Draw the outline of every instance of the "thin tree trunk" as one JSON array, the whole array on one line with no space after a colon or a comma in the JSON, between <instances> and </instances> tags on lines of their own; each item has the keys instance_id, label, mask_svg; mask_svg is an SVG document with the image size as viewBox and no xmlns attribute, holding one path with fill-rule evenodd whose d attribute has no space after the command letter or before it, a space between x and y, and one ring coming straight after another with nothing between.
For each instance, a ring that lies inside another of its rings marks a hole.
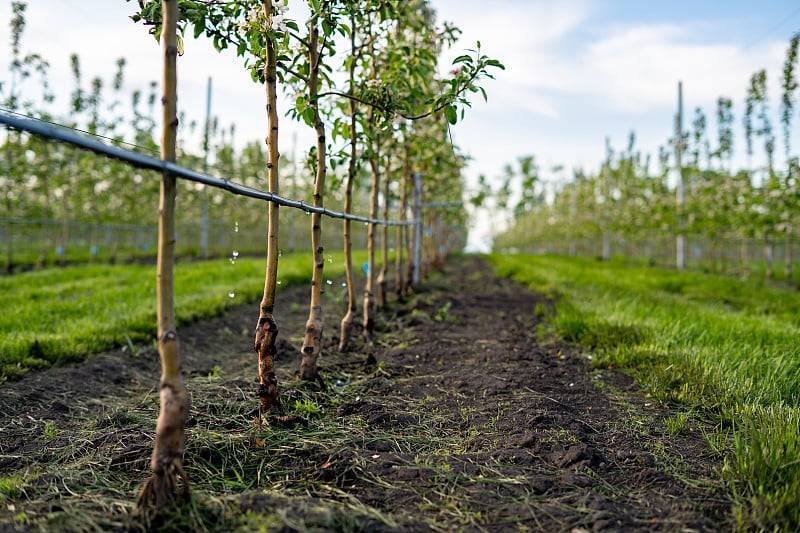
<instances>
[{"instance_id":1,"label":"thin tree trunk","mask_svg":"<svg viewBox=\"0 0 800 533\"><path fill-rule=\"evenodd\" d=\"M138 505L143 511L153 505L159 509L175 499L178 480L182 481L184 498L188 496L189 485L182 465L184 450L184 426L189 407L189 400L182 380L178 338L175 325L173 278L175 239L175 214L176 180L174 176L164 173L161 180L159 210L157 271L157 323L158 345L162 371L160 382L160 410L156 428L156 436L151 462L152 476L143 486L139 494ZM163 124L161 147L161 156L163 160L175 162L177 121L176 100L176 73L178 0L162 0L163 18L164 82L162 102Z\"/></svg>"},{"instance_id":2,"label":"thin tree trunk","mask_svg":"<svg viewBox=\"0 0 800 533\"><path fill-rule=\"evenodd\" d=\"M321 228L322 214L313 213L311 238L314 258L309 316L306 324L301 361L301 379L311 381L315 380L324 388L324 383L318 372L316 363L321 350L323 329L321 300L323 289L324 250L321 241ZM309 29L309 64L311 65L308 84L310 104L314 111L314 126L317 137L317 164L315 185L313 198L315 207L323 207L323 201L326 172L326 139L325 128L320 116L318 104L318 72L320 59L318 50L319 32L316 24L312 23Z\"/></svg>"},{"instance_id":3,"label":"thin tree trunk","mask_svg":"<svg viewBox=\"0 0 800 533\"><path fill-rule=\"evenodd\" d=\"M747 237L742 237L741 245L741 250L742 272L743 278L749 277L750 273L749 248L749 242Z\"/></svg>"},{"instance_id":4,"label":"thin tree trunk","mask_svg":"<svg viewBox=\"0 0 800 533\"><path fill-rule=\"evenodd\" d=\"M268 209L268 232L265 282L256 329L254 348L258 356L258 363L260 410L261 414L280 409L274 364L275 346L278 333L278 325L273 315L274 311L279 251L278 246L279 224L279 205L270 201ZM278 151L278 133L276 51L272 41L267 38L266 45L267 62L265 67L268 131L266 142L268 151L268 169L269 191L279 194L279 181L278 162L280 155ZM268 0L262 5L266 13L271 13L271 4Z\"/></svg>"},{"instance_id":5,"label":"thin tree trunk","mask_svg":"<svg viewBox=\"0 0 800 533\"><path fill-rule=\"evenodd\" d=\"M397 231L396 281L396 285L395 289L398 300L403 301L405 297L406 278L403 266L403 258L407 240L407 226L403 225L399 225ZM410 171L410 157L408 144L405 139L405 130L404 132L403 165L400 190L400 198L398 212L398 220L401 222L406 222L408 178Z\"/></svg>"},{"instance_id":6,"label":"thin tree trunk","mask_svg":"<svg viewBox=\"0 0 800 533\"><path fill-rule=\"evenodd\" d=\"M340 340L338 348L340 352L345 351L351 337L353 320L356 310L356 300L352 260L351 220L345 218L343 225L343 237L347 291L347 310L341 322L340 331ZM351 149L344 203L344 213L349 214L352 209L352 193L356 174L357 136L356 126L357 122L357 111L355 99L349 99L350 131L350 139ZM351 60L349 68L350 92L355 89L355 65L356 61L355 32L355 19L352 15L350 19L351 25L350 39L351 43Z\"/></svg>"},{"instance_id":7,"label":"thin tree trunk","mask_svg":"<svg viewBox=\"0 0 800 533\"><path fill-rule=\"evenodd\" d=\"M388 271L387 273L389 259L388 254L388 226L384 223L381 228L381 248L382 262L380 271L377 278L377 282L379 287L379 305L381 309L386 309L386 294ZM388 220L389 192L389 187L391 160L391 154L387 152L386 159L385 174L383 184L383 195L384 201L382 220Z\"/></svg>"},{"instance_id":8,"label":"thin tree trunk","mask_svg":"<svg viewBox=\"0 0 800 533\"><path fill-rule=\"evenodd\" d=\"M606 262L610 261L611 253L611 242L610 235L606 232L604 232L602 238L602 260Z\"/></svg>"},{"instance_id":9,"label":"thin tree trunk","mask_svg":"<svg viewBox=\"0 0 800 533\"><path fill-rule=\"evenodd\" d=\"M40 249L39 256L37 260L37 270L43 269L46 263L48 249L49 233L49 228L45 221L40 224ZM48 173L43 173L43 189L45 198L50 198L50 190ZM49 203L44 212L44 218L48 221L53 220L53 211ZM43 144L42 149L44 155L48 160L52 157L47 144Z\"/></svg>"},{"instance_id":10,"label":"thin tree trunk","mask_svg":"<svg viewBox=\"0 0 800 533\"><path fill-rule=\"evenodd\" d=\"M375 223L371 222L368 225L367 247L368 253L368 263L364 293L363 308L363 334L367 343L372 344L374 327L374 309L375 305L374 296L375 264ZM372 178L372 183L370 201L370 219L377 219L378 205L378 196L380 181L380 156L381 144L380 133L375 138L372 152L370 156L370 163ZM372 116L369 120L372 124Z\"/></svg>"}]
</instances>

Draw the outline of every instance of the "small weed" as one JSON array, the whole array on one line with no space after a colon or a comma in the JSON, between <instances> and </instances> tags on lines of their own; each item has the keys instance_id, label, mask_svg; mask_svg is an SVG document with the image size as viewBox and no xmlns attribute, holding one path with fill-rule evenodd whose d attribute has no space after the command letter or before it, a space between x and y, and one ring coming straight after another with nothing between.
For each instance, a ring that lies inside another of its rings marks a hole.
<instances>
[{"instance_id":1,"label":"small weed","mask_svg":"<svg viewBox=\"0 0 800 533\"><path fill-rule=\"evenodd\" d=\"M689 413L683 412L679 412L674 415L664 419L668 432L670 436L676 436L686 429L687 426L690 419Z\"/></svg>"},{"instance_id":2,"label":"small weed","mask_svg":"<svg viewBox=\"0 0 800 533\"><path fill-rule=\"evenodd\" d=\"M319 417L322 413L322 409L317 403L310 399L306 398L301 400L295 400L295 411L302 416L307 417Z\"/></svg>"},{"instance_id":3,"label":"small weed","mask_svg":"<svg viewBox=\"0 0 800 533\"><path fill-rule=\"evenodd\" d=\"M440 461L437 465L437 472L440 474L445 476L451 473L452 469L451 465L446 461L442 460L444 461Z\"/></svg>"},{"instance_id":4,"label":"small weed","mask_svg":"<svg viewBox=\"0 0 800 533\"><path fill-rule=\"evenodd\" d=\"M219 377L220 373L220 369L219 365L214 365L212 371L208 373L208 377L210 378L214 378Z\"/></svg>"},{"instance_id":5,"label":"small weed","mask_svg":"<svg viewBox=\"0 0 800 533\"><path fill-rule=\"evenodd\" d=\"M730 446L730 431L719 430L712 432L708 432L701 428L704 439L709 448L711 455L715 457L721 458L725 456Z\"/></svg>"},{"instance_id":6,"label":"small weed","mask_svg":"<svg viewBox=\"0 0 800 533\"><path fill-rule=\"evenodd\" d=\"M0 502L13 501L20 497L23 493L23 489L26 483L22 478L16 477L8 477L4 478L0 478Z\"/></svg>"},{"instance_id":7,"label":"small weed","mask_svg":"<svg viewBox=\"0 0 800 533\"><path fill-rule=\"evenodd\" d=\"M50 440L55 439L58 435L58 429L53 421L46 421L44 429L44 435L45 439Z\"/></svg>"},{"instance_id":8,"label":"small weed","mask_svg":"<svg viewBox=\"0 0 800 533\"><path fill-rule=\"evenodd\" d=\"M443 306L439 308L434 318L434 320L441 322L445 322L454 320L454 317L450 316L449 312L451 308L452 303L448 300Z\"/></svg>"}]
</instances>

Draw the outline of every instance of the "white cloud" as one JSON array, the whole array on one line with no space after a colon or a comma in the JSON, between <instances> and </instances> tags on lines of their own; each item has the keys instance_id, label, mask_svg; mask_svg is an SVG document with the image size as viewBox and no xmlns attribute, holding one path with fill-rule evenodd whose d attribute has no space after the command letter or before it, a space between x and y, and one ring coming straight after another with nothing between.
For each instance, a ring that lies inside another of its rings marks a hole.
<instances>
[{"instance_id":1,"label":"white cloud","mask_svg":"<svg viewBox=\"0 0 800 533\"><path fill-rule=\"evenodd\" d=\"M616 28L609 36L588 45L579 65L585 74L584 86L616 110L632 113L641 112L658 107L676 106L676 81L682 80L687 94L696 102L709 103L727 91L734 96L743 95L750 74L757 69L780 62L782 51L775 45L745 50L735 43L696 42L696 37L702 30L691 25L650 24Z\"/></svg>"}]
</instances>

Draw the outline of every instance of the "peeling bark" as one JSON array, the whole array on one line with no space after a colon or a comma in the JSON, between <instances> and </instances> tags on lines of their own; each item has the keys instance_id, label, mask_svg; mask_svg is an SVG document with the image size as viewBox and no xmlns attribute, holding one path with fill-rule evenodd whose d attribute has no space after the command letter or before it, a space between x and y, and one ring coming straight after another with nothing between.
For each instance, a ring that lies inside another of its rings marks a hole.
<instances>
[{"instance_id":1,"label":"peeling bark","mask_svg":"<svg viewBox=\"0 0 800 533\"><path fill-rule=\"evenodd\" d=\"M270 201L268 209L268 232L265 283L256 330L254 348L258 356L258 366L259 384L260 414L281 410L274 365L274 357L277 351L275 346L278 333L278 325L273 315L274 311L279 252L278 245L279 217L279 205ZM268 151L268 171L269 191L279 195L279 182L278 163L280 155L278 149L277 79L275 46L271 40L267 39L266 44L267 59L265 69L268 128L266 143ZM271 3L267 0L262 6L268 14L271 9Z\"/></svg>"},{"instance_id":2,"label":"peeling bark","mask_svg":"<svg viewBox=\"0 0 800 533\"><path fill-rule=\"evenodd\" d=\"M264 413L281 409L277 386L277 378L275 374L274 359L276 352L275 346L278 332L278 327L270 312L265 311L262 306L261 314L266 316L260 317L256 330L256 336L254 346L255 350L258 355L258 369L259 381L258 394L260 401L260 413Z\"/></svg>"}]
</instances>

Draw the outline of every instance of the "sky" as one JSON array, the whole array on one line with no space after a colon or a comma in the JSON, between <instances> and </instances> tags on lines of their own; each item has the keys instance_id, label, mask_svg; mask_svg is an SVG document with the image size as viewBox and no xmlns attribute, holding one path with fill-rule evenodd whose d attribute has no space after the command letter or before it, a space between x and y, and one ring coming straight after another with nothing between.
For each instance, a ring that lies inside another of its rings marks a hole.
<instances>
[{"instance_id":1,"label":"sky","mask_svg":"<svg viewBox=\"0 0 800 533\"><path fill-rule=\"evenodd\" d=\"M617 151L625 148L630 131L635 131L639 150L654 157L673 134L679 80L683 83L685 126L688 130L695 107L704 108L714 145L716 99L721 95L733 99L735 164L746 165L741 118L749 78L756 70L767 69L771 111L778 139L777 165L785 164L778 124L779 83L789 38L800 29L800 7L795 0L704 0L660 2L637 0L499 0L492 2L472 0L430 0L440 19L452 22L462 30L461 41L444 57L448 61L480 40L483 53L504 62L506 69L483 83L489 98L476 100L463 121L452 128L453 141L472 158L466 170L468 184L474 184L481 173L498 186L503 166L525 155L534 155L545 180L567 180L574 170L596 171L604 158L606 137ZM85 82L98 75L110 82L118 57L127 58L125 91L145 90L150 80L160 80L160 50L154 39L128 18L137 8L136 0L29 0L22 52L38 52L51 63L51 83L57 90L56 112L66 112L73 85L69 69L69 54L79 54ZM212 77L212 112L224 126L235 122L237 142L265 138L264 89L251 81L241 59L231 52L218 54L208 41L187 38L184 55L179 58L179 107L191 120L204 121L207 78ZM281 152L290 154L295 150L293 130L298 132L297 150L304 150L314 142L306 127L281 118ZM0 24L0 80L7 79L10 54L8 26ZM487 249L490 231L485 212L470 236L471 248ZM794 153L800 152L800 117L795 116ZM0 0L0 20L7 20L11 1ZM300 0L289 0L289 16L299 12Z\"/></svg>"}]
</instances>

